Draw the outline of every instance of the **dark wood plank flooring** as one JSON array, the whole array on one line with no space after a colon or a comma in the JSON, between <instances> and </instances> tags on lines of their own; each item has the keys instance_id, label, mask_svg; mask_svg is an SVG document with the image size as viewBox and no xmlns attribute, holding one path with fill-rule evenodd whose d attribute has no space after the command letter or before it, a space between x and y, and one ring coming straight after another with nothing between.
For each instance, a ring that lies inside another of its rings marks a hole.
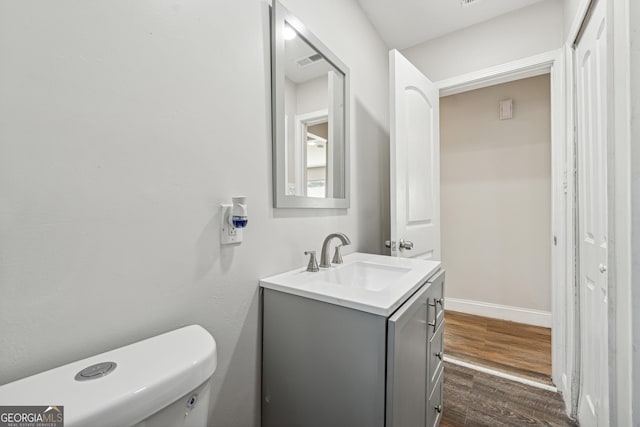
<instances>
[{"instance_id":1,"label":"dark wood plank flooring","mask_svg":"<svg viewBox=\"0 0 640 427\"><path fill-rule=\"evenodd\" d=\"M546 384L551 385L551 329L462 313L446 310L445 315L445 354L450 357Z\"/></svg>"},{"instance_id":2,"label":"dark wood plank flooring","mask_svg":"<svg viewBox=\"0 0 640 427\"><path fill-rule=\"evenodd\" d=\"M560 394L529 386L445 362L444 383L444 409L441 427L478 427L482 426L491 427L514 426L577 426L565 415L563 402Z\"/></svg>"}]
</instances>

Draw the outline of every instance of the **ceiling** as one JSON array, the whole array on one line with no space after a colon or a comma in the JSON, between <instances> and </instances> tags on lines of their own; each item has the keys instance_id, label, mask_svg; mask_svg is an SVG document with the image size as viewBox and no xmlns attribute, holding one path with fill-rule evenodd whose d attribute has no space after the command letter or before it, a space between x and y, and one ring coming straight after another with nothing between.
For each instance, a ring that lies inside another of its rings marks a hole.
<instances>
[{"instance_id":1,"label":"ceiling","mask_svg":"<svg viewBox=\"0 0 640 427\"><path fill-rule=\"evenodd\" d=\"M328 72L334 70L333 66L323 58L322 59L308 65L302 66L297 63L297 61L318 53L315 49L310 46L302 37L298 36L290 40L285 40L285 49L284 62L285 76L290 80L298 84L306 82L322 76L326 76Z\"/></svg>"},{"instance_id":2,"label":"ceiling","mask_svg":"<svg viewBox=\"0 0 640 427\"><path fill-rule=\"evenodd\" d=\"M390 48L403 49L443 35L533 4L543 0L478 0L467 6L461 6L461 0L358 0L363 10L384 40Z\"/></svg>"}]
</instances>

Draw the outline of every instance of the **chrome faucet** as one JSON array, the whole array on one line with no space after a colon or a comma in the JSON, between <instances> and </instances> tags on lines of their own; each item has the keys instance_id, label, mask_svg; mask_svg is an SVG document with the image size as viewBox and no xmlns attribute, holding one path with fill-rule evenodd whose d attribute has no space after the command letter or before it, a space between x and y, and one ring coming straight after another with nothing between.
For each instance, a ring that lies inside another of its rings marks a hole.
<instances>
[{"instance_id":1,"label":"chrome faucet","mask_svg":"<svg viewBox=\"0 0 640 427\"><path fill-rule=\"evenodd\" d=\"M329 243L335 238L339 238L342 244L341 246L345 246L351 244L350 240L345 234L341 233L332 233L325 238L322 246L320 267L327 268L332 266L329 260ZM337 253L333 261L340 264L342 259L339 253L340 247L339 245L336 249Z\"/></svg>"}]
</instances>

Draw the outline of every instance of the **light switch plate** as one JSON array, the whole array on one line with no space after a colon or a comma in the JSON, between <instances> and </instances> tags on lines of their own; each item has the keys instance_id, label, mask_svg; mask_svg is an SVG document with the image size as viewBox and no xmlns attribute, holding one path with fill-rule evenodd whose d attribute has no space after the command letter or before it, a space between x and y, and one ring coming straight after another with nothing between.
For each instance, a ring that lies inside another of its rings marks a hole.
<instances>
[{"instance_id":1,"label":"light switch plate","mask_svg":"<svg viewBox=\"0 0 640 427\"><path fill-rule=\"evenodd\" d=\"M500 101L499 106L499 116L500 120L512 119L513 115L513 100L511 99L508 99Z\"/></svg>"}]
</instances>

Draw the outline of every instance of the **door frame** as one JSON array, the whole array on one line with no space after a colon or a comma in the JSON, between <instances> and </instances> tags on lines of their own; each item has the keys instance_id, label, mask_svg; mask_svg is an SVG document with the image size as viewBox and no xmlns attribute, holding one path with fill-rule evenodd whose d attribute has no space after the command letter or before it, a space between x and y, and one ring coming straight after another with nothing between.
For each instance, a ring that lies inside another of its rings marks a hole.
<instances>
[{"instance_id":1,"label":"door frame","mask_svg":"<svg viewBox=\"0 0 640 427\"><path fill-rule=\"evenodd\" d=\"M567 85L567 76L564 49L558 49L485 69L435 82L441 97L544 74L550 74L551 130L551 207L551 234L549 242L551 249L551 278L552 283L551 302L552 324L552 379L558 390L562 392L567 412L570 414L575 373L574 358L574 285L575 281L574 230L575 223L574 214L575 187L573 157L573 131L568 120Z\"/></svg>"},{"instance_id":2,"label":"door frame","mask_svg":"<svg viewBox=\"0 0 640 427\"><path fill-rule=\"evenodd\" d=\"M295 167L296 192L297 195L307 197L307 146L305 138L307 126L319 123L325 121L329 122L329 113L328 109L323 109L294 115L295 126L294 131L295 136L294 139L294 157L297 163ZM326 197L332 197L328 195L329 184L328 179L325 181ZM329 163L327 158L327 171L329 168Z\"/></svg>"}]
</instances>

